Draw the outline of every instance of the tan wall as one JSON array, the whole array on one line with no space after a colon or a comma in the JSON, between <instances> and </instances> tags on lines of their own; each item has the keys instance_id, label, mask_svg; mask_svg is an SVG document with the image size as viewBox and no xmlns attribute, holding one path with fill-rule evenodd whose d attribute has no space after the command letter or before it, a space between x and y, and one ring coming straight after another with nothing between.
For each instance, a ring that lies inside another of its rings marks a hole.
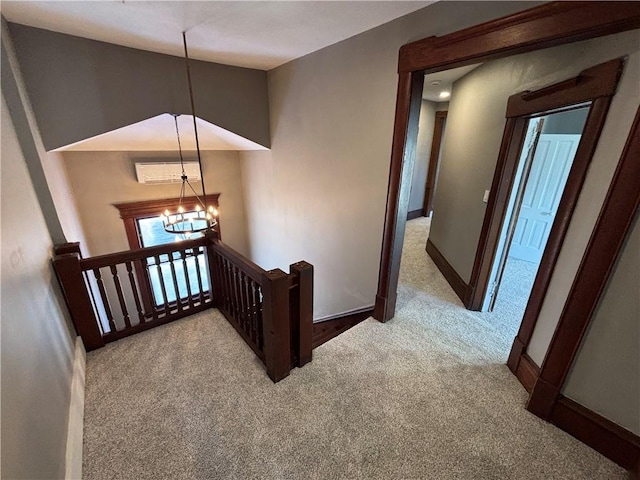
<instances>
[{"instance_id":1,"label":"tan wall","mask_svg":"<svg viewBox=\"0 0 640 480\"><path fill-rule=\"evenodd\" d=\"M579 350L563 390L563 394L633 432L640 436L640 223L636 214L635 222L619 256L615 267Z\"/></svg>"},{"instance_id":2,"label":"tan wall","mask_svg":"<svg viewBox=\"0 0 640 480\"><path fill-rule=\"evenodd\" d=\"M303 259L315 265L315 319L373 305L377 284L388 181L397 84L397 53L402 44L431 35L439 35L531 7L531 3L509 2L481 2L475 3L439 2L424 9L291 62L268 72L272 153L242 153L245 184L250 185L246 198L253 259L265 267L287 267L290 263Z\"/></svg>"},{"instance_id":3,"label":"tan wall","mask_svg":"<svg viewBox=\"0 0 640 480\"><path fill-rule=\"evenodd\" d=\"M48 185L51 192L52 199L65 237L68 242L80 242L80 244L83 255L87 255L88 251L86 249L87 243L82 225L80 219L74 194L71 187L65 162L61 153L53 152L45 152L42 163L43 168Z\"/></svg>"},{"instance_id":4,"label":"tan wall","mask_svg":"<svg viewBox=\"0 0 640 480\"><path fill-rule=\"evenodd\" d=\"M2 193L1 222L1 295L2 299L1 310L1 409L2 478L65 478L65 453L71 393L73 346L64 306L50 262L51 237L38 202L6 103L4 85L1 107L1 189Z\"/></svg>"},{"instance_id":5,"label":"tan wall","mask_svg":"<svg viewBox=\"0 0 640 480\"><path fill-rule=\"evenodd\" d=\"M435 112L439 104L425 100L423 100L421 107L419 121L419 128L416 152L408 210L409 212L422 209L424 201L427 174L432 143L435 120Z\"/></svg>"},{"instance_id":6,"label":"tan wall","mask_svg":"<svg viewBox=\"0 0 640 480\"><path fill-rule=\"evenodd\" d=\"M65 152L63 155L72 189L77 201L80 218L85 231L88 249L92 256L129 249L123 223L118 211L112 204L116 203L175 197L179 195L180 184L148 185L137 183L134 162L151 160L174 161L179 159L177 153L167 152ZM225 151L202 152L203 168L207 193L220 193L220 220L223 241L243 254L249 253L239 160L237 152ZM185 160L194 159L195 155L185 152ZM199 192L202 184L198 181L193 187Z\"/></svg>"}]
</instances>

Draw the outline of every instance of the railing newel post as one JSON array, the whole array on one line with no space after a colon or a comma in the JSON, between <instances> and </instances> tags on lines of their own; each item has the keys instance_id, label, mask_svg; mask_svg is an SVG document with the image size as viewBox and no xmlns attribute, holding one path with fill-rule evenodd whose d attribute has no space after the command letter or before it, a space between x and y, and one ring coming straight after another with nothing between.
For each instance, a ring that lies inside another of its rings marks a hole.
<instances>
[{"instance_id":1,"label":"railing newel post","mask_svg":"<svg viewBox=\"0 0 640 480\"><path fill-rule=\"evenodd\" d=\"M292 337L291 339L294 356L296 360L296 366L301 367L312 361L312 340L313 318L313 266L305 261L301 261L294 264L290 265L290 271L297 288L293 289L295 293L295 299L291 298L292 313L291 323Z\"/></svg>"},{"instance_id":2,"label":"railing newel post","mask_svg":"<svg viewBox=\"0 0 640 480\"><path fill-rule=\"evenodd\" d=\"M98 325L79 261L80 250L79 243L54 246L54 256L52 262L77 334L82 338L86 350L90 351L104 346L104 341Z\"/></svg>"},{"instance_id":3,"label":"railing newel post","mask_svg":"<svg viewBox=\"0 0 640 480\"><path fill-rule=\"evenodd\" d=\"M289 294L289 276L279 269L275 269L264 273L263 292L263 330L265 362L268 375L275 383L288 376L291 368L290 321Z\"/></svg>"},{"instance_id":4,"label":"railing newel post","mask_svg":"<svg viewBox=\"0 0 640 480\"><path fill-rule=\"evenodd\" d=\"M221 292L221 286L217 274L215 258L215 253L212 246L220 241L220 237L218 232L214 230L209 231L205 232L204 236L207 240L206 247L206 253L208 270L210 294L213 308L218 308L220 304Z\"/></svg>"}]
</instances>

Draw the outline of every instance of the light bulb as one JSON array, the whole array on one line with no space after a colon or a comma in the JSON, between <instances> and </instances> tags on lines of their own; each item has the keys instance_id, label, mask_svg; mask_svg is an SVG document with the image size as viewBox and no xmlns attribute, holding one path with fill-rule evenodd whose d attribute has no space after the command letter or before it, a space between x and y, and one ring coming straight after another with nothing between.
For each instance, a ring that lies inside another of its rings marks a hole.
<instances>
[{"instance_id":1,"label":"light bulb","mask_svg":"<svg viewBox=\"0 0 640 480\"><path fill-rule=\"evenodd\" d=\"M212 212L214 216L218 216L218 210L214 208L212 211Z\"/></svg>"},{"instance_id":2,"label":"light bulb","mask_svg":"<svg viewBox=\"0 0 640 480\"><path fill-rule=\"evenodd\" d=\"M196 205L195 208L195 209L198 213L201 209L200 205Z\"/></svg>"},{"instance_id":3,"label":"light bulb","mask_svg":"<svg viewBox=\"0 0 640 480\"><path fill-rule=\"evenodd\" d=\"M165 210L164 215L168 217L170 214L169 210L167 210L169 209Z\"/></svg>"},{"instance_id":4,"label":"light bulb","mask_svg":"<svg viewBox=\"0 0 640 480\"><path fill-rule=\"evenodd\" d=\"M179 205L178 212L182 214L183 212L184 214L184 209L181 205L180 207Z\"/></svg>"}]
</instances>

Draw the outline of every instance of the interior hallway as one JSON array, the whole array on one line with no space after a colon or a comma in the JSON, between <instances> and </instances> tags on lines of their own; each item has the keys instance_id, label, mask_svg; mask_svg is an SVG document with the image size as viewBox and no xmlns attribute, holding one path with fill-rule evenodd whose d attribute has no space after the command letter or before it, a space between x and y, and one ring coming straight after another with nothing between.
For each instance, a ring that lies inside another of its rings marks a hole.
<instances>
[{"instance_id":1,"label":"interior hallway","mask_svg":"<svg viewBox=\"0 0 640 480\"><path fill-rule=\"evenodd\" d=\"M506 362L513 340L517 333L525 310L531 288L538 268L535 264L511 257L508 257L494 310L490 312L473 312L464 309L460 300L443 277L425 250L425 244L429 234L430 218L420 217L406 223L406 231L401 265L399 298L404 285L425 293L435 301L439 300L454 304L453 308L461 315L465 313L489 328L500 338L503 349L502 362Z\"/></svg>"},{"instance_id":2,"label":"interior hallway","mask_svg":"<svg viewBox=\"0 0 640 480\"><path fill-rule=\"evenodd\" d=\"M628 473L588 447L524 410L527 394L504 364L513 336L504 332L499 318L466 311L424 251L424 219L408 223L396 317L385 325L370 318L315 350L313 362L274 385L255 356L221 315L214 309L113 343L88 355L85 416L84 475L86 479L204 478L317 479L365 478L370 479L626 479Z\"/></svg>"}]
</instances>

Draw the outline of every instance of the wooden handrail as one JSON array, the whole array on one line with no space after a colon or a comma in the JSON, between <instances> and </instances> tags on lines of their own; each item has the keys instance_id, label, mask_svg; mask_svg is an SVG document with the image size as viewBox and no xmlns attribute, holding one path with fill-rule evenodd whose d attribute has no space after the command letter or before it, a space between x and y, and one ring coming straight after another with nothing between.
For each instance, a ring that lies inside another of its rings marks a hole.
<instances>
[{"instance_id":1,"label":"wooden handrail","mask_svg":"<svg viewBox=\"0 0 640 480\"><path fill-rule=\"evenodd\" d=\"M79 253L64 253L53 258L52 262L77 334L81 336L87 351L102 347L104 343L93 309L90 297L86 287L79 263Z\"/></svg>"},{"instance_id":2,"label":"wooden handrail","mask_svg":"<svg viewBox=\"0 0 640 480\"><path fill-rule=\"evenodd\" d=\"M244 273L246 274L261 285L264 285L267 271L259 267L244 256L222 242L213 242L212 246L213 250L237 265L240 266Z\"/></svg>"},{"instance_id":3,"label":"wooden handrail","mask_svg":"<svg viewBox=\"0 0 640 480\"><path fill-rule=\"evenodd\" d=\"M222 243L216 232L211 232L198 239L120 252L83 259L79 258L79 243L56 246L54 264L76 327L89 351L110 342L212 307L217 307L265 365L269 377L276 382L288 376L292 367L300 367L312 360L313 266L303 261L292 265L288 274L279 269L266 271L232 248ZM157 280L158 293L149 292L150 301L146 301L142 291L144 286L139 278L148 279L153 274ZM210 291L204 291L198 256L206 252ZM192 292L194 282L187 267L186 258L194 264L198 287ZM193 250L195 263L191 257L189 249ZM168 260L161 259L160 255L168 255ZM169 291L177 298L169 298ZM92 294L97 291L92 305ZM134 271L141 273L136 277Z\"/></svg>"},{"instance_id":4,"label":"wooden handrail","mask_svg":"<svg viewBox=\"0 0 640 480\"><path fill-rule=\"evenodd\" d=\"M188 249L205 246L209 240L203 237L197 239L189 240L185 240L178 243L173 243L124 251L92 257L80 260L81 267L83 271L106 267L113 265L146 258L153 257L164 254L169 254Z\"/></svg>"}]
</instances>

